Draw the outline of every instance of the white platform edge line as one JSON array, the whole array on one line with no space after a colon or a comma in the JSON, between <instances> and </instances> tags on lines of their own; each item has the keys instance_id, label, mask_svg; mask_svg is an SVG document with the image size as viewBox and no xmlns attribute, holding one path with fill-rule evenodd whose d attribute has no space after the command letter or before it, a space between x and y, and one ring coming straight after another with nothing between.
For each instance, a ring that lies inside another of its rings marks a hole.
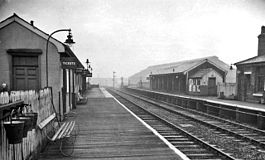
<instances>
[{"instance_id":1,"label":"white platform edge line","mask_svg":"<svg viewBox=\"0 0 265 160\"><path fill-rule=\"evenodd\" d=\"M167 140L161 135L153 128L141 119L125 106L114 97L113 97L117 102L131 114L137 119L145 126L150 130L157 136L171 149L183 160L191 160L188 157L179 150L176 148Z\"/></svg>"},{"instance_id":2,"label":"white platform edge line","mask_svg":"<svg viewBox=\"0 0 265 160\"><path fill-rule=\"evenodd\" d=\"M104 97L109 98L113 98L113 97L104 87L100 87L101 92L104 94Z\"/></svg>"}]
</instances>

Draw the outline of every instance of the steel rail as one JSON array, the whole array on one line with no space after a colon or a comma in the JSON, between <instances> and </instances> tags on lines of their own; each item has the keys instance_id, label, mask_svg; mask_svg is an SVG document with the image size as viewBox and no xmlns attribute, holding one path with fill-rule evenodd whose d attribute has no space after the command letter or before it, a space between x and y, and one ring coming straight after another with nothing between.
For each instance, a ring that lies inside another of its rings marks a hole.
<instances>
[{"instance_id":1,"label":"steel rail","mask_svg":"<svg viewBox=\"0 0 265 160\"><path fill-rule=\"evenodd\" d=\"M171 122L168 121L156 114L144 108L132 101L123 96L112 90L109 91L112 93L114 93L127 101L140 108L149 114L158 119L168 126L169 126L175 130L178 131L182 132L184 135L192 139L203 146L205 148L206 148L215 154L216 154L221 157L229 160L233 160L237 159L233 157L219 149L208 143L204 141L189 133L181 128L177 126Z\"/></svg>"},{"instance_id":2,"label":"steel rail","mask_svg":"<svg viewBox=\"0 0 265 160\"><path fill-rule=\"evenodd\" d=\"M187 114L182 113L172 109L171 109L156 103L158 102L153 100L151 101L140 96L134 95L125 92L119 91L125 94L127 94L136 98L138 98L153 105L158 106L166 110L193 120L194 121L201 123L207 126L226 133L232 135L237 138L240 139L244 139L242 140L248 141L254 144L263 148L265 148L265 143L248 136L242 135L239 133L237 133L219 126L200 120ZM192 111L194 113L198 114L198 113L203 116L210 118L214 117L215 120L219 120L230 124L233 125L237 125L243 128L251 130L256 132L260 132L258 133L261 134L265 135L265 132L262 131L254 128L250 127L237 123L226 120L223 119L218 117L212 116L209 115L201 112L195 111L190 109L184 108L178 105L174 105L161 101L164 103L171 106L180 108L184 110ZM159 102L161 102L160 100Z\"/></svg>"}]
</instances>

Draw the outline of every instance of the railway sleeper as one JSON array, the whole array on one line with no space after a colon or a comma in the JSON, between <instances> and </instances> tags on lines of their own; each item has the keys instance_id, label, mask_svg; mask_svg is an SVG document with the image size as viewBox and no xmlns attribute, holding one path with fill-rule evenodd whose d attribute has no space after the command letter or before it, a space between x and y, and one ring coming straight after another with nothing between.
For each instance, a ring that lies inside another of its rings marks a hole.
<instances>
[{"instance_id":1,"label":"railway sleeper","mask_svg":"<svg viewBox=\"0 0 265 160\"><path fill-rule=\"evenodd\" d=\"M181 134L176 133L172 133L168 132L162 133L158 132L164 137L169 136L179 136Z\"/></svg>"},{"instance_id":2,"label":"railway sleeper","mask_svg":"<svg viewBox=\"0 0 265 160\"><path fill-rule=\"evenodd\" d=\"M238 133L244 136L257 136L257 134L253 133Z\"/></svg>"},{"instance_id":3,"label":"railway sleeper","mask_svg":"<svg viewBox=\"0 0 265 160\"><path fill-rule=\"evenodd\" d=\"M162 136L167 139L170 138L183 138L185 136L179 135L171 135L173 136L169 135L165 135L167 136Z\"/></svg>"},{"instance_id":4,"label":"railway sleeper","mask_svg":"<svg viewBox=\"0 0 265 160\"><path fill-rule=\"evenodd\" d=\"M185 145L189 144L187 145L196 144L194 142L190 141L175 141L170 143L174 145L174 146L177 145Z\"/></svg>"},{"instance_id":5,"label":"railway sleeper","mask_svg":"<svg viewBox=\"0 0 265 160\"><path fill-rule=\"evenodd\" d=\"M190 139L183 137L180 138L178 137L174 138L166 138L167 140L171 142L178 141L188 141Z\"/></svg>"},{"instance_id":6,"label":"railway sleeper","mask_svg":"<svg viewBox=\"0 0 265 160\"><path fill-rule=\"evenodd\" d=\"M182 144L183 145L179 144L175 144L174 146L179 149L182 150L183 149L196 148L201 148L199 145L195 144L184 144L186 145Z\"/></svg>"},{"instance_id":7,"label":"railway sleeper","mask_svg":"<svg viewBox=\"0 0 265 160\"><path fill-rule=\"evenodd\" d=\"M207 152L207 150L202 148L184 148L186 149L182 149L181 152L185 153L183 154L190 153L194 153L201 152L199 153L206 152Z\"/></svg>"},{"instance_id":8,"label":"railway sleeper","mask_svg":"<svg viewBox=\"0 0 265 160\"><path fill-rule=\"evenodd\" d=\"M265 139L263 138L257 138L259 137L255 138L255 140L261 142L265 143Z\"/></svg>"},{"instance_id":9,"label":"railway sleeper","mask_svg":"<svg viewBox=\"0 0 265 160\"><path fill-rule=\"evenodd\" d=\"M165 130L161 131L157 130L161 135L168 134L172 135L177 133L173 132L175 131L169 131L171 130L167 131Z\"/></svg>"},{"instance_id":10,"label":"railway sleeper","mask_svg":"<svg viewBox=\"0 0 265 160\"><path fill-rule=\"evenodd\" d=\"M189 154L189 153L185 155L191 159L200 158L206 159L204 158L216 158L216 155L215 155L211 153L191 153Z\"/></svg>"}]
</instances>

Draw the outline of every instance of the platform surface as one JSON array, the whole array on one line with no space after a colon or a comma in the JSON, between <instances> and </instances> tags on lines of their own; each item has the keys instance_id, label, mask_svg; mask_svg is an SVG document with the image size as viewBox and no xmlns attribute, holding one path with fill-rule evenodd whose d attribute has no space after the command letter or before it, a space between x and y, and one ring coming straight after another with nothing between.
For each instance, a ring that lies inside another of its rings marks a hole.
<instances>
[{"instance_id":1,"label":"platform surface","mask_svg":"<svg viewBox=\"0 0 265 160\"><path fill-rule=\"evenodd\" d=\"M218 97L200 96L186 95L182 94L174 93L169 92L161 91L146 89L132 87L128 87L130 88L140 90L157 93L173 96L178 96L187 98L198 99L221 104L233 106L241 108L243 108L247 109L260 111L265 112L265 104L253 103L243 101L233 100L219 99Z\"/></svg>"},{"instance_id":2,"label":"platform surface","mask_svg":"<svg viewBox=\"0 0 265 160\"><path fill-rule=\"evenodd\" d=\"M113 98L106 97L99 87L88 92L88 103L85 105L78 105L77 109L73 110L76 114L75 120L80 130L76 138L74 153L70 159L78 160L93 159L103 160L107 159L120 160L179 160L178 155L172 150L160 139L155 135L131 114L114 100ZM63 157L60 153L58 144L50 144L44 152L40 156L39 160L51 160L68 159L67 157Z\"/></svg>"}]
</instances>

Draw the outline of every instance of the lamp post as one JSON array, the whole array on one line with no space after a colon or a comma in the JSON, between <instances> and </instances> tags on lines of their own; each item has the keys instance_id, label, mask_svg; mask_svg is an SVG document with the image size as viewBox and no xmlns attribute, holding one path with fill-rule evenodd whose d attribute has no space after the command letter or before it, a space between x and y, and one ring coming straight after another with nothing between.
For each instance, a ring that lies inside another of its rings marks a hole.
<instances>
[{"instance_id":1,"label":"lamp post","mask_svg":"<svg viewBox=\"0 0 265 160\"><path fill-rule=\"evenodd\" d=\"M71 29L60 29L58 30L57 30L53 32L49 35L47 40L46 43L46 86L47 88L49 83L48 82L48 47L49 41L53 34L58 33L56 32L68 31L68 35L66 41L64 42L70 45L75 43L72 38Z\"/></svg>"},{"instance_id":2,"label":"lamp post","mask_svg":"<svg viewBox=\"0 0 265 160\"><path fill-rule=\"evenodd\" d=\"M85 63L87 64L87 71L89 67L90 67L89 62L90 64L89 59L88 60L87 58Z\"/></svg>"},{"instance_id":3,"label":"lamp post","mask_svg":"<svg viewBox=\"0 0 265 160\"><path fill-rule=\"evenodd\" d=\"M91 74L92 72L92 67L90 65L91 61L90 63L88 58L85 63L87 64L87 69ZM90 69L90 70L89 71L89 69Z\"/></svg>"},{"instance_id":4,"label":"lamp post","mask_svg":"<svg viewBox=\"0 0 265 160\"><path fill-rule=\"evenodd\" d=\"M87 58L85 63L87 64L87 69L85 70L89 72L89 75L90 73L92 77L92 67L90 65L91 61L90 63L89 58L88 60ZM89 78L87 78L85 79L88 84L89 84Z\"/></svg>"}]
</instances>

